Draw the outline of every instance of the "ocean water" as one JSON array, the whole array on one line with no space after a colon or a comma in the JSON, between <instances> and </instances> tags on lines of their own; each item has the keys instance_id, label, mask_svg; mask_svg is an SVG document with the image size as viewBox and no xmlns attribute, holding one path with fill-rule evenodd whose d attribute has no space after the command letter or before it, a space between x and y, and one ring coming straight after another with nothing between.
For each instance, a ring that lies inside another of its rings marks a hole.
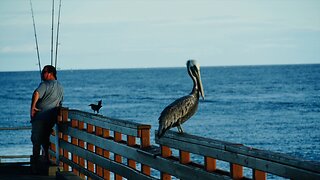
<instances>
[{"instance_id":1,"label":"ocean water","mask_svg":"<svg viewBox=\"0 0 320 180\"><path fill-rule=\"evenodd\" d=\"M205 100L200 100L198 112L182 126L187 133L230 142L239 143L256 148L284 153L300 158L316 161L320 161L320 63L311 65L246 66L222 67L201 67L201 73L205 96ZM192 88L192 81L185 68L155 68L149 69L75 70L58 71L58 79L64 87L65 95L63 105L68 108L91 112L88 104L103 100L103 106L99 114L111 117L152 125L151 140L154 144L154 132L158 127L158 118L162 110L174 100L191 92ZM39 72L0 72L0 127L13 127L30 126L29 111L32 93L40 81ZM21 131L0 131L0 155L31 155L30 129Z\"/></svg>"}]
</instances>

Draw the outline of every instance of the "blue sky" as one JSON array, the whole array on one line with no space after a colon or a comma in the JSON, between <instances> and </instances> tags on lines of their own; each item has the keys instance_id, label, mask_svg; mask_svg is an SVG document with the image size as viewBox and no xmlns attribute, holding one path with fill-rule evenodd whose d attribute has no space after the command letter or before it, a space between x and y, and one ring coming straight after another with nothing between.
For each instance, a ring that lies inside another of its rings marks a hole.
<instances>
[{"instance_id":1,"label":"blue sky","mask_svg":"<svg viewBox=\"0 0 320 180\"><path fill-rule=\"evenodd\" d=\"M279 0L261 1L243 0L239 1L189 0L108 0L62 0L61 19L58 58L58 69L91 69L124 68L167 67L184 67L187 59L196 59L203 66L255 65L320 63L320 0ZM33 28L29 0L0 0L0 71L38 70ZM51 35L51 0L32 0L34 11L42 66L50 63ZM57 13L59 1L55 0Z\"/></svg>"}]
</instances>

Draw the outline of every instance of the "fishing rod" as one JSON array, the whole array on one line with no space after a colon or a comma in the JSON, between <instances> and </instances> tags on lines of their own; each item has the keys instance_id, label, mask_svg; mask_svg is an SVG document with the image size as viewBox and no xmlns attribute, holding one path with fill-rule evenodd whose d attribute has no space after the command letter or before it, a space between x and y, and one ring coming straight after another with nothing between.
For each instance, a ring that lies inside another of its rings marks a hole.
<instances>
[{"instance_id":1,"label":"fishing rod","mask_svg":"<svg viewBox=\"0 0 320 180\"><path fill-rule=\"evenodd\" d=\"M53 41L54 27L54 0L52 0L52 20L51 33L52 31L51 36L51 65L53 65L53 46L54 42Z\"/></svg>"},{"instance_id":2,"label":"fishing rod","mask_svg":"<svg viewBox=\"0 0 320 180\"><path fill-rule=\"evenodd\" d=\"M59 1L59 5L58 20L57 30L56 39L56 44L55 59L55 66L57 69L57 60L58 48L59 40L58 42L59 36L60 22L61 7L61 0Z\"/></svg>"},{"instance_id":3,"label":"fishing rod","mask_svg":"<svg viewBox=\"0 0 320 180\"><path fill-rule=\"evenodd\" d=\"M30 0L31 13L32 15L34 32L36 44L37 53L39 69L40 73L40 78L41 76L41 64L39 48L38 44L38 40L36 30L34 15L33 7L32 2L32 0ZM54 20L54 11L55 7L54 4L54 0L52 2L52 18L51 35L51 64L53 67L53 53L54 45L53 47L54 41ZM59 43L58 37L59 38L60 21L61 9L61 0L60 0L59 4L58 21L56 38L55 61L55 67L57 67L58 45Z\"/></svg>"},{"instance_id":4,"label":"fishing rod","mask_svg":"<svg viewBox=\"0 0 320 180\"><path fill-rule=\"evenodd\" d=\"M38 64L39 65L40 77L42 80L41 75L41 64L39 51L37 37L35 22L34 18L34 14L33 10L32 1L30 0L31 14L32 14L33 24L35 39L37 52Z\"/></svg>"}]
</instances>

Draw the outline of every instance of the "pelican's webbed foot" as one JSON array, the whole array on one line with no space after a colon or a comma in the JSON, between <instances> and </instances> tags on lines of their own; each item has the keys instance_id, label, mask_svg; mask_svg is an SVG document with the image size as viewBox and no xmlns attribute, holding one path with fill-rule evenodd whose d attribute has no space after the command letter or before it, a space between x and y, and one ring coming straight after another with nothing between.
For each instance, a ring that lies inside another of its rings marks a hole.
<instances>
[{"instance_id":1,"label":"pelican's webbed foot","mask_svg":"<svg viewBox=\"0 0 320 180\"><path fill-rule=\"evenodd\" d=\"M183 130L180 124L179 126L178 124L177 128L179 133L181 133L181 134L185 132Z\"/></svg>"}]
</instances>

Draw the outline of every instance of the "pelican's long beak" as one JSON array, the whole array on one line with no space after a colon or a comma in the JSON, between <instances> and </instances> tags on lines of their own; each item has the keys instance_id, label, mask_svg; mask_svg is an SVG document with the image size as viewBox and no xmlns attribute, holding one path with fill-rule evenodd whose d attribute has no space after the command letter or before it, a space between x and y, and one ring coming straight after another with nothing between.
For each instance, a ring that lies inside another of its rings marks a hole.
<instances>
[{"instance_id":1,"label":"pelican's long beak","mask_svg":"<svg viewBox=\"0 0 320 180\"><path fill-rule=\"evenodd\" d=\"M187 63L187 67L189 75L193 78L193 80L196 80L197 85L203 100L204 100L204 92L202 83L201 78L200 67L198 63L194 60L188 60ZM194 79L195 77L197 79Z\"/></svg>"},{"instance_id":2,"label":"pelican's long beak","mask_svg":"<svg viewBox=\"0 0 320 180\"><path fill-rule=\"evenodd\" d=\"M205 97L202 83L200 72L199 70L197 80L198 82L199 90L203 100L204 100L204 95Z\"/></svg>"}]
</instances>

